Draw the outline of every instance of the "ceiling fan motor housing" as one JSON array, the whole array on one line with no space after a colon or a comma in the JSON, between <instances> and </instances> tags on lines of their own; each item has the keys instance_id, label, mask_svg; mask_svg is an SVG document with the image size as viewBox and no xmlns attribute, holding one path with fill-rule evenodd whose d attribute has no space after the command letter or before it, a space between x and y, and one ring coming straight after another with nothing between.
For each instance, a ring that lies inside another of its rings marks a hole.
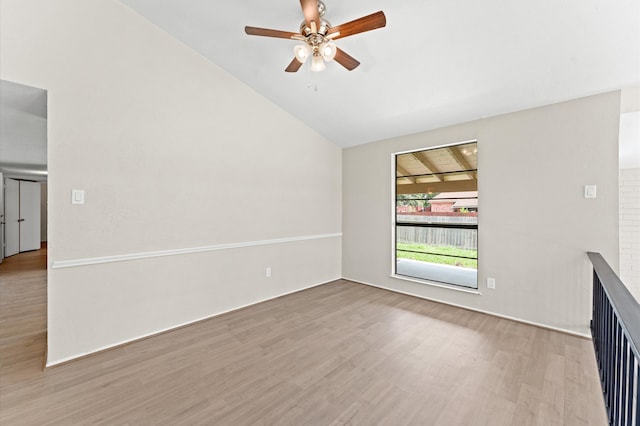
<instances>
[{"instance_id":1,"label":"ceiling fan motor housing","mask_svg":"<svg viewBox=\"0 0 640 426\"><path fill-rule=\"evenodd\" d=\"M322 34L322 36L325 36L331 27L330 23L324 19L320 19L320 27L317 32L318 34ZM300 29L300 33L304 35L304 36L308 36L314 32L307 24L306 20L301 22ZM324 16L326 11L326 7L324 3L320 0L318 0L318 14L320 18Z\"/></svg>"},{"instance_id":2,"label":"ceiling fan motor housing","mask_svg":"<svg viewBox=\"0 0 640 426\"><path fill-rule=\"evenodd\" d=\"M318 29L317 34L321 34L322 36L326 35L331 26L330 22L324 19L320 19L320 26ZM300 26L300 33L306 36L313 34L313 32L311 28L307 25L306 21L303 21Z\"/></svg>"}]
</instances>

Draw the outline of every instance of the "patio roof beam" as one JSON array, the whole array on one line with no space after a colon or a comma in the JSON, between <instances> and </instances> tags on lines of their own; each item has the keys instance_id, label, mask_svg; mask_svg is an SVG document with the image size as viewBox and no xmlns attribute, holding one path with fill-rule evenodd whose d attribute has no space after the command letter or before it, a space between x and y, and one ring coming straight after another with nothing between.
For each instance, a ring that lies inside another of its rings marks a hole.
<instances>
[{"instance_id":1,"label":"patio roof beam","mask_svg":"<svg viewBox=\"0 0 640 426\"><path fill-rule=\"evenodd\" d=\"M440 172L436 166L435 166L426 158L422 152L417 152L419 153L412 153L412 156L416 159L426 167L428 171L434 175L438 180L442 182L443 181L443 177L437 174L440 173Z\"/></svg>"},{"instance_id":2,"label":"patio roof beam","mask_svg":"<svg viewBox=\"0 0 640 426\"><path fill-rule=\"evenodd\" d=\"M471 166L468 162L457 146L453 146L448 148L449 152L455 160L464 170L468 170L473 168ZM467 173L467 176L471 179L477 179L477 173Z\"/></svg>"},{"instance_id":3,"label":"patio roof beam","mask_svg":"<svg viewBox=\"0 0 640 426\"><path fill-rule=\"evenodd\" d=\"M477 191L477 180L461 180L457 181L450 181L427 183L401 184L396 185L396 194L408 194L431 193L452 192L473 191Z\"/></svg>"}]
</instances>

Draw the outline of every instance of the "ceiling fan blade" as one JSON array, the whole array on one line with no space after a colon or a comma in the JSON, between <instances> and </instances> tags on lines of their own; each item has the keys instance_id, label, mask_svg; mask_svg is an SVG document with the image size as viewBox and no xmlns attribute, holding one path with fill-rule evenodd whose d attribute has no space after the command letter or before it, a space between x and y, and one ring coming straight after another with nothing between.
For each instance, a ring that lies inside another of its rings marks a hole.
<instances>
[{"instance_id":1,"label":"ceiling fan blade","mask_svg":"<svg viewBox=\"0 0 640 426\"><path fill-rule=\"evenodd\" d=\"M288 72L292 72L290 73L296 72L299 70L302 65L302 63L296 58L294 58L284 71Z\"/></svg>"},{"instance_id":2,"label":"ceiling fan blade","mask_svg":"<svg viewBox=\"0 0 640 426\"><path fill-rule=\"evenodd\" d=\"M305 20L307 24L311 29L313 33L316 33L319 27L320 21L318 6L318 0L300 0L301 5Z\"/></svg>"},{"instance_id":3,"label":"ceiling fan blade","mask_svg":"<svg viewBox=\"0 0 640 426\"><path fill-rule=\"evenodd\" d=\"M382 10L374 13L357 19L331 28L329 30L327 36L333 39L343 38L349 36L383 27L386 25L386 18ZM330 37L335 33L339 33L338 35Z\"/></svg>"},{"instance_id":4,"label":"ceiling fan blade","mask_svg":"<svg viewBox=\"0 0 640 426\"><path fill-rule=\"evenodd\" d=\"M277 30L245 26L245 34L252 35L270 37L290 39L305 39L301 34L293 32L281 31Z\"/></svg>"},{"instance_id":5,"label":"ceiling fan blade","mask_svg":"<svg viewBox=\"0 0 640 426\"><path fill-rule=\"evenodd\" d=\"M355 59L339 48L336 48L336 54L334 60L340 64L348 70L351 71L360 65L360 62Z\"/></svg>"}]
</instances>

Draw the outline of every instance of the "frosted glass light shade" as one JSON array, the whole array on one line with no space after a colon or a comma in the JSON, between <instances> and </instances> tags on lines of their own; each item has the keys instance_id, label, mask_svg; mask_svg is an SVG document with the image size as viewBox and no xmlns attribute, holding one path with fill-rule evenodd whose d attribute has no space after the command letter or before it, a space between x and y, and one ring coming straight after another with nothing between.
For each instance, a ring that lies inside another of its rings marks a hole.
<instances>
[{"instance_id":1,"label":"frosted glass light shade","mask_svg":"<svg viewBox=\"0 0 640 426\"><path fill-rule=\"evenodd\" d=\"M296 45L294 48L294 54L296 58L299 62L304 63L307 59L311 53L311 49L308 45L304 44L305 45Z\"/></svg>"},{"instance_id":2,"label":"frosted glass light shade","mask_svg":"<svg viewBox=\"0 0 640 426\"><path fill-rule=\"evenodd\" d=\"M320 45L320 51L322 56L324 60L328 62L334 59L334 58L336 54L336 47L334 43L330 42L325 42Z\"/></svg>"},{"instance_id":3,"label":"frosted glass light shade","mask_svg":"<svg viewBox=\"0 0 640 426\"><path fill-rule=\"evenodd\" d=\"M316 72L323 71L326 67L326 66L322 57L323 56L315 55L312 57L311 68L310 66L311 71Z\"/></svg>"}]
</instances>

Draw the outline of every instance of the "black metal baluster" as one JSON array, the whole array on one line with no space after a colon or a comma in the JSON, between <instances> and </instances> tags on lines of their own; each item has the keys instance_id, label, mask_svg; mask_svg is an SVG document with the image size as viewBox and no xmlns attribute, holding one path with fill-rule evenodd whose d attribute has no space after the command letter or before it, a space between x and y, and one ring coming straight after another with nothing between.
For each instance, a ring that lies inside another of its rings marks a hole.
<instances>
[{"instance_id":1,"label":"black metal baluster","mask_svg":"<svg viewBox=\"0 0 640 426\"><path fill-rule=\"evenodd\" d=\"M627 407L627 411L628 425L631 425L633 420L633 413L634 389L635 385L636 387L635 372L636 365L634 357L629 357L629 365L628 386L629 394Z\"/></svg>"},{"instance_id":2,"label":"black metal baluster","mask_svg":"<svg viewBox=\"0 0 640 426\"><path fill-rule=\"evenodd\" d=\"M628 349L626 336L623 336L622 347L622 368L621 377L620 418L620 424L627 425L627 418L626 414L627 410L626 408L627 404L627 397L628 393L627 388L628 366L628 359L627 355Z\"/></svg>"},{"instance_id":3,"label":"black metal baluster","mask_svg":"<svg viewBox=\"0 0 640 426\"><path fill-rule=\"evenodd\" d=\"M635 424L636 426L640 425L640 366L638 358L636 358L636 391L634 397L636 400L636 407L634 415L635 419Z\"/></svg>"},{"instance_id":4,"label":"black metal baluster","mask_svg":"<svg viewBox=\"0 0 640 426\"><path fill-rule=\"evenodd\" d=\"M606 405L609 418L611 415L611 352L612 328L613 327L612 320L612 312L611 307L608 303L605 305L607 321L606 319L605 344L606 349L605 352L605 362L604 371L605 383L604 388L606 399Z\"/></svg>"},{"instance_id":5,"label":"black metal baluster","mask_svg":"<svg viewBox=\"0 0 640 426\"><path fill-rule=\"evenodd\" d=\"M610 425L640 426L640 400L638 396L640 381L640 306L601 255L596 253L589 253L589 257L594 267L593 284L593 303L591 327L595 352L603 391L604 400Z\"/></svg>"},{"instance_id":6,"label":"black metal baluster","mask_svg":"<svg viewBox=\"0 0 640 426\"><path fill-rule=\"evenodd\" d=\"M618 424L620 408L620 342L622 339L622 328L618 321L618 317L616 316L614 321L615 327L613 334L613 365L611 381L612 386L611 393L611 416L614 426Z\"/></svg>"}]
</instances>

